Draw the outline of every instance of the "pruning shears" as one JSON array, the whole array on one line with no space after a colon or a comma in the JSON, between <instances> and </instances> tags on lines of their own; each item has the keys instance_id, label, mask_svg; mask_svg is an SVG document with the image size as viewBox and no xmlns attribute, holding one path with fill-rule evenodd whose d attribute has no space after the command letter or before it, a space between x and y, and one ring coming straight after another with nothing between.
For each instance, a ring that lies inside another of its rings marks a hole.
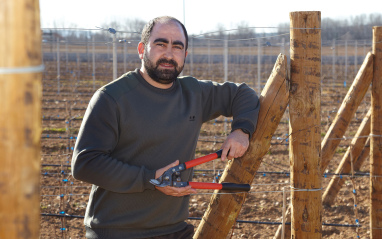
<instances>
[{"instance_id":1,"label":"pruning shears","mask_svg":"<svg viewBox=\"0 0 382 239\"><path fill-rule=\"evenodd\" d=\"M195 189L214 189L220 190L243 191L250 191L250 184L221 183L215 183L193 182L182 182L180 176L181 172L196 166L213 160L221 157L222 149L214 153L206 155L202 157L194 159L173 167L164 172L159 178L150 180L150 183L158 187L164 187L168 186L177 187L185 187L189 185Z\"/></svg>"}]
</instances>

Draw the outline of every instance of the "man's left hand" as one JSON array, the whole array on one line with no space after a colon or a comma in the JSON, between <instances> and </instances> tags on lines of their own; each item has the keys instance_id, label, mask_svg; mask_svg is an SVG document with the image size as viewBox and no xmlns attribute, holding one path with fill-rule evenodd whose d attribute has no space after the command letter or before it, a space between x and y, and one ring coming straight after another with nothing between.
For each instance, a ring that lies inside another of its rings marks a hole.
<instances>
[{"instance_id":1,"label":"man's left hand","mask_svg":"<svg viewBox=\"0 0 382 239\"><path fill-rule=\"evenodd\" d=\"M241 129L238 129L234 131L230 133L230 134L224 142L222 146L222 151L221 160L224 161L227 159L229 160L243 156L249 146L249 135L243 132Z\"/></svg>"}]
</instances>

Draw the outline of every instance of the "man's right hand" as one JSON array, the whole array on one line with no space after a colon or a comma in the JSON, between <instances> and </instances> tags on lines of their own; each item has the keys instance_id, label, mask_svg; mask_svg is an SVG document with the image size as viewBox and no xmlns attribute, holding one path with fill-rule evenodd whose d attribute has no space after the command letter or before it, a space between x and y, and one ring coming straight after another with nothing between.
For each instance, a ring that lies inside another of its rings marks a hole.
<instances>
[{"instance_id":1,"label":"man's right hand","mask_svg":"<svg viewBox=\"0 0 382 239\"><path fill-rule=\"evenodd\" d=\"M179 197L197 193L197 191L190 186L182 187L170 187L172 186L161 187L155 186L155 188L165 194L170 196L174 196ZM159 178L163 173L169 169L178 165L179 165L179 160L176 160L175 162L168 165L156 171L155 178Z\"/></svg>"}]
</instances>

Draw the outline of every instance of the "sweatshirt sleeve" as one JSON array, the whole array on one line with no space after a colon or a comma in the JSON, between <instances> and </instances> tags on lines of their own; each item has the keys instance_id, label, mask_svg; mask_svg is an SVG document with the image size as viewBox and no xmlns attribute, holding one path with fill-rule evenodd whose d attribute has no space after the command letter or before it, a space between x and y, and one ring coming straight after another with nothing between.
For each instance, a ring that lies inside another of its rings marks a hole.
<instances>
[{"instance_id":1,"label":"sweatshirt sleeve","mask_svg":"<svg viewBox=\"0 0 382 239\"><path fill-rule=\"evenodd\" d=\"M221 115L228 117L234 117L231 126L232 131L239 129L246 129L250 134L250 138L251 138L256 128L260 104L259 99L255 91L249 87L245 83L239 84L228 82L222 83L222 84L210 81L199 81L202 90L203 106L203 121L205 122Z\"/></svg>"},{"instance_id":2,"label":"sweatshirt sleeve","mask_svg":"<svg viewBox=\"0 0 382 239\"><path fill-rule=\"evenodd\" d=\"M85 113L79 132L74 149L71 167L73 177L79 180L93 184L110 191L121 193L130 193L141 192L147 189L155 190L154 186L149 183L149 179L155 178L155 170L150 170L142 166L132 166L112 156L112 153L118 142L119 136L119 113L118 106L114 99L102 91L98 90L93 96Z\"/></svg>"}]
</instances>

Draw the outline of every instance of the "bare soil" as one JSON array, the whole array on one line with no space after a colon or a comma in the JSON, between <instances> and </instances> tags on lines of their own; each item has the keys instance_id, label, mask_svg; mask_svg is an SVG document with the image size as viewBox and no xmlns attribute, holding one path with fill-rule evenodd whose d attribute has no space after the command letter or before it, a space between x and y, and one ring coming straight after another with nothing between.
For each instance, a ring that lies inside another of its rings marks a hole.
<instances>
[{"instance_id":1,"label":"bare soil","mask_svg":"<svg viewBox=\"0 0 382 239\"><path fill-rule=\"evenodd\" d=\"M86 62L78 63L69 62L69 65L62 66L60 80L60 91L58 95L56 68L55 62L45 62L46 69L43 80L43 100L42 104L43 128L41 143L41 214L41 238L84 238L83 218L91 185L74 179L70 174L70 165L72 149L81 121L89 100L95 89L108 82L107 78L111 78L111 63L107 62L97 65L97 80L93 82L91 67ZM288 189L290 185L288 172L290 171L288 144L288 112L286 112L274 136L271 147L264 157L263 162L253 182L251 190L237 219L245 222L237 222L227 238L272 238L278 227L281 221L283 202L283 188L287 187L287 207L290 202L290 194ZM322 220L324 224L356 224L354 220L359 219L360 228L324 225L322 229L322 238L358 238L369 238L369 177L356 177L354 180L357 191L356 195L357 207L355 206L352 181L348 179L331 207L323 207ZM321 123L322 139L329 127L350 85L343 87L340 73L336 82L330 78L331 72L323 69ZM219 149L230 128L229 121L225 124L225 119L221 117L216 120L206 123L201 130L200 137L196 152L196 157L211 153ZM201 181L212 182L224 168L225 164L218 160L213 161L196 167L194 181ZM200 194L192 195L189 211L191 217L201 218L209 203L212 191L201 189ZM229 80L243 82L247 82L250 86L254 87L253 79L258 75L255 69L248 71L252 66L242 64L233 66L235 70L230 71ZM222 65L217 65L208 71L203 64L195 65L194 76L204 79L212 78L216 81L222 81ZM356 115L346 133L349 138L355 134L370 105L370 97L369 93L357 111ZM350 143L351 139L342 141L325 173L334 173L343 155ZM322 185L324 189L329 182L331 175L322 177ZM369 163L367 159L360 171L369 173ZM133 63L128 63L128 69L132 70L139 66ZM268 73L263 73L263 78L267 79L273 66L270 64ZM188 220L192 225L198 226L200 220ZM185 67L185 76L189 73L190 69ZM120 65L119 72L123 71Z\"/></svg>"}]
</instances>

